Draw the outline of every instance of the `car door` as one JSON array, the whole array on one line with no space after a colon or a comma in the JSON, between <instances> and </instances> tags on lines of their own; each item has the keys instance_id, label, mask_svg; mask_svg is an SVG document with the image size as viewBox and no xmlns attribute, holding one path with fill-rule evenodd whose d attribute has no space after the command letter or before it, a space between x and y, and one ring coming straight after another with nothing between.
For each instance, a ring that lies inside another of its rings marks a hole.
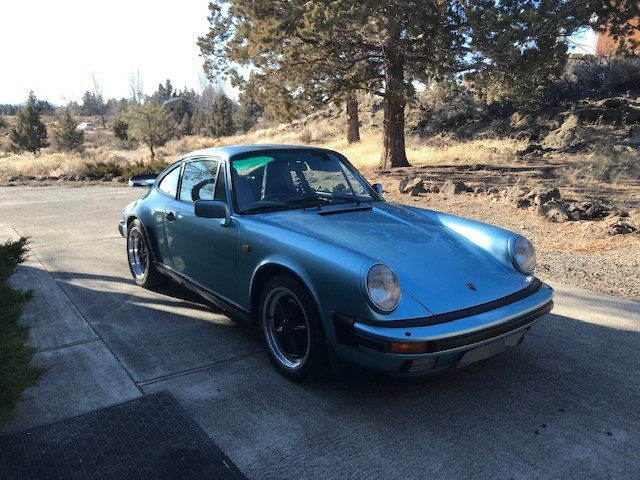
<instances>
[{"instance_id":1,"label":"car door","mask_svg":"<svg viewBox=\"0 0 640 480\"><path fill-rule=\"evenodd\" d=\"M177 198L169 203L165 208L165 228L167 240L174 268L185 277L226 300L237 301L237 244L238 228L236 223L232 221L228 226L222 226L219 219L195 217L195 200L219 200L227 203L225 163L211 158L198 158L184 162Z\"/></svg>"}]
</instances>

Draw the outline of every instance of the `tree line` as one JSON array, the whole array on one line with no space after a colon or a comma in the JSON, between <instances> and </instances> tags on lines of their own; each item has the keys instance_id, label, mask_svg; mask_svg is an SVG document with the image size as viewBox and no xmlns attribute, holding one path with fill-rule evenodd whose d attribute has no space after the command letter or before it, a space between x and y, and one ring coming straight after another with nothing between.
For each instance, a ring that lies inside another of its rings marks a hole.
<instances>
[{"instance_id":1,"label":"tree line","mask_svg":"<svg viewBox=\"0 0 640 480\"><path fill-rule=\"evenodd\" d=\"M567 59L567 39L583 29L606 30L616 38L623 38L639 26L634 20L640 13L640 3L635 0L382 0L217 0L210 3L209 32L197 40L205 60L204 70L212 78L229 78L243 93L252 97L271 115L292 118L305 106L315 106L341 100L347 104L349 141L358 140L357 95L364 92L382 97L384 106L383 149L380 168L408 166L405 148L405 106L415 98L417 84L431 85L442 81L464 83L488 98L506 99L524 108L530 107L540 101L541 90L560 75Z\"/></svg>"},{"instance_id":2,"label":"tree line","mask_svg":"<svg viewBox=\"0 0 640 480\"><path fill-rule=\"evenodd\" d=\"M104 129L109 126L124 147L131 148L141 142L147 146L153 160L157 149L171 139L196 134L214 137L229 136L239 131L246 132L255 124L262 114L262 108L254 102L246 101L239 103L233 100L220 88L208 83L200 93L188 89L176 90L168 79L151 95L146 97L132 86L132 98L104 100L99 83L94 79L94 90L84 92L81 103L71 101L63 109L57 109L47 102L40 101L32 91L24 106L4 106L3 112L18 115L15 124L9 131L10 148L16 152L28 151L35 154L52 143L58 151L81 151L85 138L84 131L78 129L77 117L99 117ZM57 115L59 120L51 139L41 115Z\"/></svg>"}]
</instances>

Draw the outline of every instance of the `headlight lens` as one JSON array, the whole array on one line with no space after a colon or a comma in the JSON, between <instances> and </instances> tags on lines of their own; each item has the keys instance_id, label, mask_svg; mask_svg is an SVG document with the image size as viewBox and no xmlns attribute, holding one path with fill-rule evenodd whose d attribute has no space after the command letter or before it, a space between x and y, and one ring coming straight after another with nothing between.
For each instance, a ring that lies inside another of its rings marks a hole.
<instances>
[{"instance_id":1,"label":"headlight lens","mask_svg":"<svg viewBox=\"0 0 640 480\"><path fill-rule=\"evenodd\" d=\"M513 244L512 260L516 268L523 273L528 274L532 273L535 269L536 265L536 257L535 250L531 242L523 236L517 236Z\"/></svg>"},{"instance_id":2,"label":"headlight lens","mask_svg":"<svg viewBox=\"0 0 640 480\"><path fill-rule=\"evenodd\" d=\"M394 273L388 266L381 264L376 264L369 269L366 285L368 295L374 307L383 312L389 312L395 309L400 299L401 293L397 277Z\"/></svg>"}]
</instances>

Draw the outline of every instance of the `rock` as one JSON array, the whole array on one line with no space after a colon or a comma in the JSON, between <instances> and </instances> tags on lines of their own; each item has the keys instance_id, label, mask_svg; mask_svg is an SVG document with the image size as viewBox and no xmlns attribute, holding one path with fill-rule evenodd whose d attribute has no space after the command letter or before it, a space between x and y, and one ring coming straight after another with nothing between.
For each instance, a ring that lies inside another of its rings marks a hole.
<instances>
[{"instance_id":1,"label":"rock","mask_svg":"<svg viewBox=\"0 0 640 480\"><path fill-rule=\"evenodd\" d=\"M112 179L112 182L117 183L123 183L125 182L125 178L122 176L117 176Z\"/></svg>"},{"instance_id":2,"label":"rock","mask_svg":"<svg viewBox=\"0 0 640 480\"><path fill-rule=\"evenodd\" d=\"M487 190L487 194L492 195L498 195L500 192L500 190L494 187L492 187Z\"/></svg>"},{"instance_id":3,"label":"rock","mask_svg":"<svg viewBox=\"0 0 640 480\"><path fill-rule=\"evenodd\" d=\"M605 107L591 106L586 107L583 107L576 111L578 118L581 123L595 123L601 121L605 123L615 123L621 121L624 113L619 110Z\"/></svg>"},{"instance_id":4,"label":"rock","mask_svg":"<svg viewBox=\"0 0 640 480\"><path fill-rule=\"evenodd\" d=\"M114 177L115 176L111 173L108 173L102 177L101 181L105 182L112 181L112 180Z\"/></svg>"},{"instance_id":5,"label":"rock","mask_svg":"<svg viewBox=\"0 0 640 480\"><path fill-rule=\"evenodd\" d=\"M11 176L9 177L8 178L8 182L14 182L19 180L20 179L16 176Z\"/></svg>"},{"instance_id":6,"label":"rock","mask_svg":"<svg viewBox=\"0 0 640 480\"><path fill-rule=\"evenodd\" d=\"M440 193L448 195L455 195L468 192L470 190L465 183L460 181L454 182L451 180L447 180L440 189Z\"/></svg>"},{"instance_id":7,"label":"rock","mask_svg":"<svg viewBox=\"0 0 640 480\"><path fill-rule=\"evenodd\" d=\"M76 181L80 181L84 180L85 177L83 175L77 174L73 176L73 180Z\"/></svg>"},{"instance_id":8,"label":"rock","mask_svg":"<svg viewBox=\"0 0 640 480\"><path fill-rule=\"evenodd\" d=\"M57 176L46 176L47 180L54 181L56 181L60 178Z\"/></svg>"},{"instance_id":9,"label":"rock","mask_svg":"<svg viewBox=\"0 0 640 480\"><path fill-rule=\"evenodd\" d=\"M538 212L547 219L553 222L559 223L563 223L569 220L567 208L564 204L559 202L554 201L538 207Z\"/></svg>"},{"instance_id":10,"label":"rock","mask_svg":"<svg viewBox=\"0 0 640 480\"><path fill-rule=\"evenodd\" d=\"M623 221L618 221L608 226L607 232L608 235L625 235L634 233L638 231L636 228Z\"/></svg>"},{"instance_id":11,"label":"rock","mask_svg":"<svg viewBox=\"0 0 640 480\"><path fill-rule=\"evenodd\" d=\"M575 211L568 213L569 220L574 221L579 221L581 217L581 213L578 211Z\"/></svg>"},{"instance_id":12,"label":"rock","mask_svg":"<svg viewBox=\"0 0 640 480\"><path fill-rule=\"evenodd\" d=\"M530 200L526 199L525 198L529 192L527 188L519 185L515 185L506 191L506 197L507 201L513 203L518 208L523 208L528 206L531 204Z\"/></svg>"},{"instance_id":13,"label":"rock","mask_svg":"<svg viewBox=\"0 0 640 480\"><path fill-rule=\"evenodd\" d=\"M640 122L640 109L631 109L625 114L624 118L624 122L628 124L631 124Z\"/></svg>"},{"instance_id":14,"label":"rock","mask_svg":"<svg viewBox=\"0 0 640 480\"><path fill-rule=\"evenodd\" d=\"M610 208L604 205L600 204L594 204L583 213L585 217L590 220L599 220L607 216L610 212Z\"/></svg>"},{"instance_id":15,"label":"rock","mask_svg":"<svg viewBox=\"0 0 640 480\"><path fill-rule=\"evenodd\" d=\"M530 200L533 205L542 205L554 200L558 200L562 197L558 188L552 188L538 187L529 191L529 192L525 197Z\"/></svg>"},{"instance_id":16,"label":"rock","mask_svg":"<svg viewBox=\"0 0 640 480\"><path fill-rule=\"evenodd\" d=\"M633 126L629 128L628 135L630 138L639 139L640 139L640 126Z\"/></svg>"},{"instance_id":17,"label":"rock","mask_svg":"<svg viewBox=\"0 0 640 480\"><path fill-rule=\"evenodd\" d=\"M411 193L416 188L424 190L424 181L419 177L405 177L400 181L399 186L399 193Z\"/></svg>"},{"instance_id":18,"label":"rock","mask_svg":"<svg viewBox=\"0 0 640 480\"><path fill-rule=\"evenodd\" d=\"M524 156L528 154L543 152L546 150L540 145L538 144L529 144L525 149L517 151L514 153L518 156Z\"/></svg>"},{"instance_id":19,"label":"rock","mask_svg":"<svg viewBox=\"0 0 640 480\"><path fill-rule=\"evenodd\" d=\"M620 108L625 104L625 100L620 98L608 98L601 103L602 106L615 109Z\"/></svg>"},{"instance_id":20,"label":"rock","mask_svg":"<svg viewBox=\"0 0 640 480\"><path fill-rule=\"evenodd\" d=\"M485 192L485 188L481 186L478 186L473 189L473 193L477 195L483 194Z\"/></svg>"},{"instance_id":21,"label":"rock","mask_svg":"<svg viewBox=\"0 0 640 480\"><path fill-rule=\"evenodd\" d=\"M440 187L436 185L432 185L429 189L430 192L433 193L440 193Z\"/></svg>"}]
</instances>

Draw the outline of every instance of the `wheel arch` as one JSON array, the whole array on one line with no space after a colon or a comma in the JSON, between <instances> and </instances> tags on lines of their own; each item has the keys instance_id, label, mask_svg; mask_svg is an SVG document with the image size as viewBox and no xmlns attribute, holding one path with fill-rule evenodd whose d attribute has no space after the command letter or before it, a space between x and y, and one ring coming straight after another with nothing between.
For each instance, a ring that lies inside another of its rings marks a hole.
<instances>
[{"instance_id":1,"label":"wheel arch","mask_svg":"<svg viewBox=\"0 0 640 480\"><path fill-rule=\"evenodd\" d=\"M260 300L260 296L263 289L267 282L276 275L286 275L298 281L310 294L316 305L320 305L317 294L310 281L305 273L300 273L292 266L281 263L272 262L262 264L258 267L252 277L250 285L250 316L251 322L255 324L257 319L258 304Z\"/></svg>"},{"instance_id":2,"label":"wheel arch","mask_svg":"<svg viewBox=\"0 0 640 480\"><path fill-rule=\"evenodd\" d=\"M134 215L130 215L126 220L127 232L130 226L133 221L138 220L142 226L143 232L151 248L151 252L154 262L156 262L158 258L162 258L159 254L159 249L157 244L157 240L153 231L149 231L144 223L138 216Z\"/></svg>"}]
</instances>

